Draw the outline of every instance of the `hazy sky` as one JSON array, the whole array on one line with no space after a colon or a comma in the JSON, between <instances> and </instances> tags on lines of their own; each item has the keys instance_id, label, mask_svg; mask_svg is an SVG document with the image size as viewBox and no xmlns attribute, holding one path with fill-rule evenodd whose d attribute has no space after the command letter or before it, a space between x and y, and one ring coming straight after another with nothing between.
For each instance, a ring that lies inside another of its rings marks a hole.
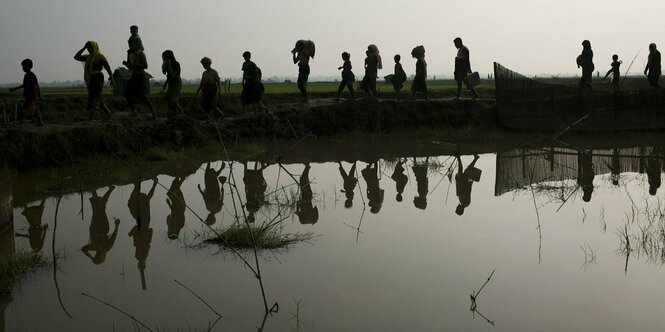
<instances>
[{"instance_id":1,"label":"hazy sky","mask_svg":"<svg viewBox=\"0 0 665 332\"><path fill-rule=\"evenodd\" d=\"M185 79L199 77L202 70L198 60L207 55L223 78L241 77L242 51L249 50L266 78L273 76L297 76L297 67L292 63L290 51L298 38L316 41L317 55L311 62L312 76L338 76L337 67L341 65L341 52L349 51L356 75L362 76L364 53L368 44L377 44L385 64L380 76L391 74L393 66L392 55L400 53L406 73L413 74L416 61L410 57L411 48L424 44L429 75L452 75L455 50L452 40L459 35L470 49L472 68L483 76L492 71L492 62L497 61L512 69L527 74L552 73L578 73L574 58L580 53L582 40L590 39L595 55L596 68L602 72L608 71L612 53L617 53L624 62L622 73L641 48L641 52L630 72L643 70L649 42L665 45L665 0L602 0L479 0L469 1L423 0L400 1L386 0L246 0L242 1L212 0L177 1L167 0L0 0L0 83L15 82L23 78L19 62L28 56L34 60L36 73L41 81L83 79L82 66L71 57L88 40L96 40L114 69L125 59L130 25L139 25L149 64L148 72L161 79L161 51L172 49L182 66Z\"/></svg>"}]
</instances>

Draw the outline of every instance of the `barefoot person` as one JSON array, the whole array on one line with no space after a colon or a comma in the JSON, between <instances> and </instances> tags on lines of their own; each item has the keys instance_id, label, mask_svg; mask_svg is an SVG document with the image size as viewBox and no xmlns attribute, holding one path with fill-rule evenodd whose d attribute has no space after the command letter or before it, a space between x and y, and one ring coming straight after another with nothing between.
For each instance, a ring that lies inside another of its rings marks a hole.
<instances>
[{"instance_id":1,"label":"barefoot person","mask_svg":"<svg viewBox=\"0 0 665 332\"><path fill-rule=\"evenodd\" d=\"M355 96L354 94L353 83L355 80L355 76L352 70L352 65L350 59L350 54L347 52L343 52L341 55L344 62L342 66L338 67L338 70L342 70L341 75L342 79L338 88L338 93L337 100L339 101L343 92L345 88L349 88L348 89L353 100Z\"/></svg>"},{"instance_id":2,"label":"barefoot person","mask_svg":"<svg viewBox=\"0 0 665 332\"><path fill-rule=\"evenodd\" d=\"M146 56L135 38L128 41L129 49L127 52L127 60L122 63L133 73L127 83L124 95L131 110L134 115L139 115L134 104L141 103L146 104L155 120L156 116L153 107L148 98L149 91L150 91L148 74L145 71L148 67Z\"/></svg>"},{"instance_id":3,"label":"barefoot person","mask_svg":"<svg viewBox=\"0 0 665 332\"><path fill-rule=\"evenodd\" d=\"M220 89L220 78L218 72L211 67L212 62L210 58L204 56L200 62L205 70L202 75L199 86L196 92L196 96L200 92L202 93L201 106L204 112L209 115L214 116L213 110L223 115L222 111L216 106L218 96Z\"/></svg>"},{"instance_id":4,"label":"barefoot person","mask_svg":"<svg viewBox=\"0 0 665 332\"><path fill-rule=\"evenodd\" d=\"M454 45L458 50L457 54L455 58L455 63L454 78L457 84L456 98L459 100L462 88L462 84L464 80L468 74L472 73L470 62L470 54L469 50L463 43L461 38L458 37L454 39ZM470 88L471 93L472 91L473 98L477 98L479 94L478 93L475 88Z\"/></svg>"},{"instance_id":5,"label":"barefoot person","mask_svg":"<svg viewBox=\"0 0 665 332\"><path fill-rule=\"evenodd\" d=\"M261 93L259 85L260 80L259 75L259 70L256 64L251 59L251 54L248 50L243 53L244 61L242 67L243 75L241 96L243 112L247 106L255 112L258 110L260 99L260 95Z\"/></svg>"},{"instance_id":6,"label":"barefoot person","mask_svg":"<svg viewBox=\"0 0 665 332\"><path fill-rule=\"evenodd\" d=\"M380 53L377 46L373 44L370 44L366 53L367 56L365 60L365 75L361 83L361 87L365 92L365 93L371 97L376 97L376 82L378 74L378 70L382 68L382 63Z\"/></svg>"},{"instance_id":7,"label":"barefoot person","mask_svg":"<svg viewBox=\"0 0 665 332\"><path fill-rule=\"evenodd\" d=\"M582 53L578 56L576 60L578 68L582 67L582 76L580 80L580 87L588 89L591 89L592 85L592 75L595 68L593 61L593 50L592 52L590 41L584 40L582 43L583 48Z\"/></svg>"},{"instance_id":8,"label":"barefoot person","mask_svg":"<svg viewBox=\"0 0 665 332\"><path fill-rule=\"evenodd\" d=\"M176 115L182 114L183 110L178 101L182 89L181 68L180 63L175 58L174 53L170 50L165 50L162 54L162 61L163 59L162 70L163 74L165 74L167 78L163 86L163 91L165 89L164 98L170 110L171 114Z\"/></svg>"},{"instance_id":9,"label":"barefoot person","mask_svg":"<svg viewBox=\"0 0 665 332\"><path fill-rule=\"evenodd\" d=\"M315 52L315 44L310 40L298 40L295 45L294 49L291 51L293 63L299 65L299 72L297 82L297 84L303 98L304 102L308 102L307 83L310 72L309 59L314 58Z\"/></svg>"},{"instance_id":10,"label":"barefoot person","mask_svg":"<svg viewBox=\"0 0 665 332\"><path fill-rule=\"evenodd\" d=\"M38 104L38 100L41 99L41 93L38 81L36 75L32 72L33 64L32 60L28 59L24 59L21 63L22 70L25 72L23 84L17 87L9 89L10 93L23 88L23 106L22 111L19 116L19 121L22 126L25 117L32 116L36 116L39 125L42 127L43 123L40 110Z\"/></svg>"},{"instance_id":11,"label":"barefoot person","mask_svg":"<svg viewBox=\"0 0 665 332\"><path fill-rule=\"evenodd\" d=\"M416 71L415 76L413 80L411 88L414 99L416 96L416 94L420 92L423 93L426 100L428 99L428 94L426 82L427 74L427 64L425 61L425 48L421 45L414 48L411 53L412 57L417 58L416 67Z\"/></svg>"},{"instance_id":12,"label":"barefoot person","mask_svg":"<svg viewBox=\"0 0 665 332\"><path fill-rule=\"evenodd\" d=\"M606 74L603 80L607 78L611 73L612 75L612 81L611 81L614 93L619 91L620 69L620 67L622 63L623 62L618 59L618 55L614 54L612 57L613 60L611 64L611 68Z\"/></svg>"},{"instance_id":13,"label":"barefoot person","mask_svg":"<svg viewBox=\"0 0 665 332\"><path fill-rule=\"evenodd\" d=\"M89 112L89 120L93 120L94 110L98 109L100 105L108 118L111 114L110 111L104 103L102 99L102 95L104 84L104 75L102 69L107 72L112 85L114 84L113 78L110 66L105 56L101 53L97 42L93 41L89 41L75 54L74 59L83 63L84 67L84 80L86 84L88 93L88 102L87 109ZM84 50L89 53L84 55Z\"/></svg>"},{"instance_id":14,"label":"barefoot person","mask_svg":"<svg viewBox=\"0 0 665 332\"><path fill-rule=\"evenodd\" d=\"M656 43L651 43L649 46L649 51L648 62L644 71L644 73L647 77L651 88L660 88L658 83L661 73L661 55L657 48Z\"/></svg>"}]
</instances>

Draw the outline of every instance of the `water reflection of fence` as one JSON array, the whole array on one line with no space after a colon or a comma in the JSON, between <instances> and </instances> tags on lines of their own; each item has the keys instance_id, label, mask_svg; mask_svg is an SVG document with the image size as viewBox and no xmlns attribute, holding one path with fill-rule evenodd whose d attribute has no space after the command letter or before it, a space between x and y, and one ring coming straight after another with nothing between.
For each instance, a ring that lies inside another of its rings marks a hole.
<instances>
[{"instance_id":1,"label":"water reflection of fence","mask_svg":"<svg viewBox=\"0 0 665 332\"><path fill-rule=\"evenodd\" d=\"M516 149L498 153L496 161L496 172L495 195L496 196L533 184L541 182L552 182L578 179L578 161L579 155L577 150L566 148L544 148L542 149ZM618 172L644 172L646 167L646 158L653 158L654 148L651 147L613 149L592 150L592 160L594 171L596 175L611 173L616 166ZM657 159L662 160L663 155L658 153Z\"/></svg>"}]
</instances>

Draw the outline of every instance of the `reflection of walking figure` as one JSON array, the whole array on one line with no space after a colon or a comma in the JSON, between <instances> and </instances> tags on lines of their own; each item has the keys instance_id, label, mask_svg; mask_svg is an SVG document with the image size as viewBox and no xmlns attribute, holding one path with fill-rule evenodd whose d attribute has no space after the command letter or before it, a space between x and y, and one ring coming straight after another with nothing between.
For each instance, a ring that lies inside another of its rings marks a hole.
<instances>
[{"instance_id":1,"label":"reflection of walking figure","mask_svg":"<svg viewBox=\"0 0 665 332\"><path fill-rule=\"evenodd\" d=\"M661 175L662 167L660 158L662 157L660 153L658 148L654 147L649 155L647 159L647 163L646 172L648 178L649 190L650 195L654 196L661 185Z\"/></svg>"},{"instance_id":2,"label":"reflection of walking figure","mask_svg":"<svg viewBox=\"0 0 665 332\"><path fill-rule=\"evenodd\" d=\"M416 72L412 84L411 88L414 99L418 92L422 92L426 100L428 99L428 94L426 82L427 74L427 64L425 60L425 48L421 45L414 48L411 53L412 57L417 58L416 67Z\"/></svg>"},{"instance_id":3,"label":"reflection of walking figure","mask_svg":"<svg viewBox=\"0 0 665 332\"><path fill-rule=\"evenodd\" d=\"M577 57L576 61L578 68L582 67L582 76L580 80L580 87L584 88L591 89L592 85L592 75L595 68L593 61L593 50L592 52L590 41L584 40L582 43L583 49L581 54Z\"/></svg>"},{"instance_id":4,"label":"reflection of walking figure","mask_svg":"<svg viewBox=\"0 0 665 332\"><path fill-rule=\"evenodd\" d=\"M185 179L186 178L176 176L173 180L171 185L167 193L167 197L166 202L171 210L170 216L168 214L166 221L168 230L167 235L169 239L177 239L185 223L185 214L186 206L183 193L181 187Z\"/></svg>"},{"instance_id":5,"label":"reflection of walking figure","mask_svg":"<svg viewBox=\"0 0 665 332\"><path fill-rule=\"evenodd\" d=\"M299 218L300 224L315 224L318 220L319 216L318 207L313 205L313 194L309 177L310 166L307 162L299 180L300 190L300 199L295 213Z\"/></svg>"},{"instance_id":6,"label":"reflection of walking figure","mask_svg":"<svg viewBox=\"0 0 665 332\"><path fill-rule=\"evenodd\" d=\"M381 209L384 197L384 190L380 188L380 185L378 177L378 166L376 161L367 165L366 168L361 171L361 173L365 181L367 186L366 193L369 201L368 204L370 207L370 213L377 214Z\"/></svg>"},{"instance_id":7,"label":"reflection of walking figure","mask_svg":"<svg viewBox=\"0 0 665 332\"><path fill-rule=\"evenodd\" d=\"M298 40L295 45L294 49L291 51L293 63L298 65L299 69L297 85L305 102L308 102L307 84L310 71L309 60L315 56L315 44L310 40Z\"/></svg>"},{"instance_id":8,"label":"reflection of walking figure","mask_svg":"<svg viewBox=\"0 0 665 332\"><path fill-rule=\"evenodd\" d=\"M140 179L137 179L129 199L128 204L129 209L132 216L137 222L140 228L143 225L149 226L151 218L150 209L150 200L152 199L156 187L158 182L156 178L153 180L153 184L148 194L141 193L141 183Z\"/></svg>"},{"instance_id":9,"label":"reflection of walking figure","mask_svg":"<svg viewBox=\"0 0 665 332\"><path fill-rule=\"evenodd\" d=\"M25 217L29 225L28 232L27 234L14 233L16 237L24 237L29 239L30 246L33 252L39 252L43 247L48 224L42 225L42 218L44 210L45 199L43 199L39 205L31 206L24 206L24 209L22 213Z\"/></svg>"},{"instance_id":10,"label":"reflection of walking figure","mask_svg":"<svg viewBox=\"0 0 665 332\"><path fill-rule=\"evenodd\" d=\"M361 83L361 89L363 89L368 96L375 97L376 95L376 82L378 74L378 70L382 68L382 63L380 54L378 49L376 45L370 44L366 52L365 67L365 75Z\"/></svg>"},{"instance_id":11,"label":"reflection of walking figure","mask_svg":"<svg viewBox=\"0 0 665 332\"><path fill-rule=\"evenodd\" d=\"M404 161L400 159L395 166L394 171L390 178L395 181L396 187L396 202L402 202L403 198L402 194L403 194L406 185L408 181L408 176L404 173L405 169L403 165Z\"/></svg>"},{"instance_id":12,"label":"reflection of walking figure","mask_svg":"<svg viewBox=\"0 0 665 332\"><path fill-rule=\"evenodd\" d=\"M472 73L470 62L470 54L469 50L463 43L461 38L458 37L454 39L454 45L458 50L457 54L455 58L455 63L454 78L457 84L456 98L459 99L461 94L462 84L467 76L467 75ZM469 89L471 90L474 99L478 97L479 95L474 86L474 88Z\"/></svg>"},{"instance_id":13,"label":"reflection of walking figure","mask_svg":"<svg viewBox=\"0 0 665 332\"><path fill-rule=\"evenodd\" d=\"M149 223L140 223L137 219L137 225L132 228L128 235L133 238L133 244L135 247L135 257L138 262L138 267L140 272L142 285L142 289L146 291L145 273L146 263L149 253L152 239L153 231L150 227Z\"/></svg>"},{"instance_id":14,"label":"reflection of walking figure","mask_svg":"<svg viewBox=\"0 0 665 332\"><path fill-rule=\"evenodd\" d=\"M415 196L413 202L415 207L425 210L427 206L428 182L427 174L428 172L428 157L424 163L419 163L414 159L414 163L412 167L417 184L417 190L418 196Z\"/></svg>"},{"instance_id":15,"label":"reflection of walking figure","mask_svg":"<svg viewBox=\"0 0 665 332\"><path fill-rule=\"evenodd\" d=\"M150 92L149 77L145 71L148 67L146 56L143 51L139 46L136 39L130 38L128 42L129 46L129 50L127 52L127 60L122 62L132 73L130 78L126 85L126 87L124 95L131 110L133 115L139 115L134 104L141 103L146 104L152 115L153 119L156 117L153 106L148 98L149 90Z\"/></svg>"},{"instance_id":16,"label":"reflection of walking figure","mask_svg":"<svg viewBox=\"0 0 665 332\"><path fill-rule=\"evenodd\" d=\"M655 88L660 88L658 83L661 73L661 55L657 48L656 43L651 43L649 46L649 51L648 62L644 71L644 74L647 75L648 80L650 87Z\"/></svg>"},{"instance_id":17,"label":"reflection of walking figure","mask_svg":"<svg viewBox=\"0 0 665 332\"><path fill-rule=\"evenodd\" d=\"M341 192L345 193L346 199L344 204L345 208L351 208L353 205L354 191L358 180L355 175L356 173L356 162L353 163L348 173L344 169L341 163L342 162L338 162L340 175L342 176L343 180L343 188Z\"/></svg>"},{"instance_id":18,"label":"reflection of walking figure","mask_svg":"<svg viewBox=\"0 0 665 332\"><path fill-rule=\"evenodd\" d=\"M345 88L347 88L351 95L351 99L355 99L353 84L355 80L355 76L352 70L352 65L350 59L350 54L344 51L341 56L344 62L342 66L338 67L338 70L342 70L341 77L342 75L342 80L338 88L338 94L337 99L339 102L341 95Z\"/></svg>"},{"instance_id":19,"label":"reflection of walking figure","mask_svg":"<svg viewBox=\"0 0 665 332\"><path fill-rule=\"evenodd\" d=\"M614 54L612 57L613 61L611 64L611 69L609 70L608 71L603 79L606 79L611 73L612 75L612 81L611 81L614 93L619 91L620 70L620 66L622 63L622 61L618 60L618 55Z\"/></svg>"},{"instance_id":20,"label":"reflection of walking figure","mask_svg":"<svg viewBox=\"0 0 665 332\"><path fill-rule=\"evenodd\" d=\"M166 80L163 86L163 90L165 90L164 97L172 115L180 115L184 112L178 101L182 89L181 68L180 63L175 58L174 53L170 50L165 50L162 54L162 58L163 62L162 67L162 73L166 75Z\"/></svg>"},{"instance_id":21,"label":"reflection of walking figure","mask_svg":"<svg viewBox=\"0 0 665 332\"><path fill-rule=\"evenodd\" d=\"M220 175L226 165L223 161L219 170L212 169L210 161L208 162L205 169L204 178L205 190L202 190L200 184L197 185L198 189L202 196L206 207L209 213L205 220L206 225L212 225L216 223L215 215L221 211L223 206L223 186L228 178Z\"/></svg>"},{"instance_id":22,"label":"reflection of walking figure","mask_svg":"<svg viewBox=\"0 0 665 332\"><path fill-rule=\"evenodd\" d=\"M478 155L474 155L473 161L465 168L463 166L460 155L458 153L456 156L458 167L458 171L455 176L456 188L456 193L459 199L459 203L455 211L459 216L463 215L465 208L469 206L471 202L472 185L475 179L476 183L480 178L480 170L474 167L479 157Z\"/></svg>"},{"instance_id":23,"label":"reflection of walking figure","mask_svg":"<svg viewBox=\"0 0 665 332\"><path fill-rule=\"evenodd\" d=\"M93 263L98 265L104 262L108 252L113 246L117 236L120 220L115 218L114 223L115 226L113 231L109 236L109 222L106 210L107 203L110 196L115 187L111 185L102 197L98 196L96 191L92 191L92 196L89 200L92 208L92 217L89 229L89 243L81 248L84 255L91 259ZM94 256L91 255L91 251L95 252Z\"/></svg>"},{"instance_id":24,"label":"reflection of walking figure","mask_svg":"<svg viewBox=\"0 0 665 332\"><path fill-rule=\"evenodd\" d=\"M592 150L579 150L578 153L578 175L577 182L578 186L582 188L583 194L583 201L588 202L591 200L592 194L594 189L593 182L595 175L594 167L592 157L593 157Z\"/></svg>"},{"instance_id":25,"label":"reflection of walking figure","mask_svg":"<svg viewBox=\"0 0 665 332\"><path fill-rule=\"evenodd\" d=\"M86 84L88 93L88 102L87 109L89 112L89 120L93 120L93 112L100 106L107 116L110 116L110 111L104 103L102 99L102 94L105 80L102 70L106 70L112 85L114 84L113 78L110 66L105 56L100 52L98 44L94 41L89 41L75 54L74 59L83 63L84 67L84 80ZM82 55L87 49L88 55Z\"/></svg>"},{"instance_id":26,"label":"reflection of walking figure","mask_svg":"<svg viewBox=\"0 0 665 332\"><path fill-rule=\"evenodd\" d=\"M609 166L611 173L610 178L614 186L618 186L621 172L621 166L619 153L619 149L613 149L613 151L611 159L611 163Z\"/></svg>"},{"instance_id":27,"label":"reflection of walking figure","mask_svg":"<svg viewBox=\"0 0 665 332\"><path fill-rule=\"evenodd\" d=\"M401 97L401 90L403 87L403 83L407 80L407 76L400 62L402 57L398 54L394 56L394 60L395 64L393 77L391 81L395 92Z\"/></svg>"},{"instance_id":28,"label":"reflection of walking figure","mask_svg":"<svg viewBox=\"0 0 665 332\"><path fill-rule=\"evenodd\" d=\"M265 192L267 188L267 184L264 177L263 172L267 167L268 165L262 162L255 162L254 169L249 169L247 162L243 162L244 168L244 172L243 181L245 186L246 200L246 207L249 214L247 217L249 222L255 222L255 213L259 211L265 200Z\"/></svg>"},{"instance_id":29,"label":"reflection of walking figure","mask_svg":"<svg viewBox=\"0 0 665 332\"><path fill-rule=\"evenodd\" d=\"M32 72L33 64L32 60L28 59L24 59L21 63L22 69L25 73L22 84L18 87L10 88L9 93L23 88L23 106L22 111L19 116L19 121L21 125L26 117L36 116L39 126L43 125L43 121L41 115L41 111L37 101L41 99L41 92L36 75Z\"/></svg>"}]
</instances>

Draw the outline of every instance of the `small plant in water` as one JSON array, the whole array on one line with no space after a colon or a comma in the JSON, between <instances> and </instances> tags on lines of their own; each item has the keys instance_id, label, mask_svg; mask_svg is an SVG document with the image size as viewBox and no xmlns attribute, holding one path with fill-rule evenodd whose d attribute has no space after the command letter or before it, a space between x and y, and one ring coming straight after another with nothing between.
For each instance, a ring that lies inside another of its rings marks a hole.
<instances>
[{"instance_id":1,"label":"small plant in water","mask_svg":"<svg viewBox=\"0 0 665 332\"><path fill-rule=\"evenodd\" d=\"M4 252L0 252L0 294L7 294L11 292L14 285L23 275L29 272L34 268L42 264L42 258L37 254L25 252L18 252L14 253Z\"/></svg>"},{"instance_id":2,"label":"small plant in water","mask_svg":"<svg viewBox=\"0 0 665 332\"><path fill-rule=\"evenodd\" d=\"M311 240L314 237L312 233L294 233L292 234L284 233L279 229L272 227L247 226L240 224L235 224L219 232L216 236L205 241L207 243L213 243L238 249L251 249L255 246L259 249L278 249L285 248L294 243Z\"/></svg>"}]
</instances>

